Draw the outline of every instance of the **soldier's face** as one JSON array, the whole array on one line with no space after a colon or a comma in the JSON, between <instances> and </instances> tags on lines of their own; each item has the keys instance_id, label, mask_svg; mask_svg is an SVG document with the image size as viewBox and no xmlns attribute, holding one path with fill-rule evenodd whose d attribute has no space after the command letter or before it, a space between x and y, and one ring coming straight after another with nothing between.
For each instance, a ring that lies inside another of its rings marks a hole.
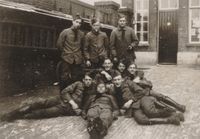
<instances>
[{"instance_id":1,"label":"soldier's face","mask_svg":"<svg viewBox=\"0 0 200 139\"><path fill-rule=\"evenodd\" d=\"M119 63L118 66L118 70L122 73L125 69L126 68L124 64L123 63Z\"/></svg>"},{"instance_id":2,"label":"soldier's face","mask_svg":"<svg viewBox=\"0 0 200 139\"><path fill-rule=\"evenodd\" d=\"M97 92L102 94L106 92L106 88L104 83L101 83L97 85Z\"/></svg>"},{"instance_id":3,"label":"soldier's face","mask_svg":"<svg viewBox=\"0 0 200 139\"><path fill-rule=\"evenodd\" d=\"M113 65L110 59L106 59L103 64L104 69L107 71L109 71L112 67Z\"/></svg>"},{"instance_id":4,"label":"soldier's face","mask_svg":"<svg viewBox=\"0 0 200 139\"><path fill-rule=\"evenodd\" d=\"M91 86L92 82L92 78L86 75L83 80L84 85L87 87Z\"/></svg>"},{"instance_id":5,"label":"soldier's face","mask_svg":"<svg viewBox=\"0 0 200 139\"><path fill-rule=\"evenodd\" d=\"M99 22L97 22L92 25L92 29L96 32L99 32L101 25Z\"/></svg>"},{"instance_id":6,"label":"soldier's face","mask_svg":"<svg viewBox=\"0 0 200 139\"><path fill-rule=\"evenodd\" d=\"M73 21L73 26L75 29L79 29L81 25L81 21L82 23L81 19L77 19Z\"/></svg>"},{"instance_id":7,"label":"soldier's face","mask_svg":"<svg viewBox=\"0 0 200 139\"><path fill-rule=\"evenodd\" d=\"M117 76L113 78L113 83L116 87L120 87L122 85L123 79L121 75Z\"/></svg>"},{"instance_id":8,"label":"soldier's face","mask_svg":"<svg viewBox=\"0 0 200 139\"><path fill-rule=\"evenodd\" d=\"M135 64L131 64L128 68L129 69L127 69L130 74L135 74L136 70L136 65Z\"/></svg>"},{"instance_id":9,"label":"soldier's face","mask_svg":"<svg viewBox=\"0 0 200 139\"><path fill-rule=\"evenodd\" d=\"M120 18L118 22L118 25L121 27L125 27L126 25L126 18L124 17L122 18Z\"/></svg>"}]
</instances>

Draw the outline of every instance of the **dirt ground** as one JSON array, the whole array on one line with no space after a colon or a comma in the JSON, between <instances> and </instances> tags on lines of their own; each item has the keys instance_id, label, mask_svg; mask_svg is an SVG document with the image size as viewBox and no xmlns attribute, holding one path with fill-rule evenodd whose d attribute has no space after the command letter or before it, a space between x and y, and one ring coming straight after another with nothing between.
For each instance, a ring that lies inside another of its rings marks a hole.
<instances>
[{"instance_id":1,"label":"dirt ground","mask_svg":"<svg viewBox=\"0 0 200 139\"><path fill-rule=\"evenodd\" d=\"M123 139L121 138L130 139L200 139L200 70L192 67L169 66L154 66L147 70L145 69L146 77L152 81L154 86L153 89L158 92L162 93L169 96L178 102L186 105L187 109L185 113L185 121L180 126L170 125L163 125L143 126L139 125L131 118L127 118L121 117L117 120L113 122L113 124L110 128L108 134L104 139ZM86 128L86 122L80 117L59 117L55 118L38 120L18 120L14 122L10 123L4 122L0 123L0 139L31 139L35 138L40 139L53 139L57 138L66 139L88 139L89 137ZM50 96L58 95L58 86L50 86L47 87L29 91L24 94L16 96L0 98L0 106L1 114L11 110L17 107L23 103L36 100L39 98L46 98Z\"/></svg>"}]
</instances>

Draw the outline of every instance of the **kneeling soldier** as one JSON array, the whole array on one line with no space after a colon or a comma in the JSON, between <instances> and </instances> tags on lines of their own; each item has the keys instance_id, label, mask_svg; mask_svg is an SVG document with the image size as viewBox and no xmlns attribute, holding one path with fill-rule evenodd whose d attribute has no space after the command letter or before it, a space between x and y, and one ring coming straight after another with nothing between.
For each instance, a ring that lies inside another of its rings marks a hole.
<instances>
[{"instance_id":1,"label":"kneeling soldier","mask_svg":"<svg viewBox=\"0 0 200 139\"><path fill-rule=\"evenodd\" d=\"M91 97L88 102L88 103L85 104L84 109L84 113L87 115L85 115L88 122L88 126L87 128L90 135L91 139L99 139L104 137L107 133L108 128L111 126L112 122L117 116L119 112L118 111L118 107L114 98L112 95L108 94L108 92L104 83L103 82L99 82L97 86L97 93L95 96L91 96Z\"/></svg>"}]
</instances>

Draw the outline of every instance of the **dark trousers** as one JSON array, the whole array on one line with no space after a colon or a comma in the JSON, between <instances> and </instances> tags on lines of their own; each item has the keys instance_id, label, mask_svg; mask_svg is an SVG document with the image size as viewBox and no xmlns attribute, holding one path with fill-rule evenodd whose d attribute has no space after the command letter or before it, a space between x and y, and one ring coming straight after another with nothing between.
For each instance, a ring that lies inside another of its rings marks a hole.
<instances>
[{"instance_id":1,"label":"dark trousers","mask_svg":"<svg viewBox=\"0 0 200 139\"><path fill-rule=\"evenodd\" d=\"M87 119L89 120L94 119L98 117L102 120L104 126L108 129L109 126L111 126L113 119L113 115L111 110L110 109L106 109L96 106L97 107L90 108L87 113Z\"/></svg>"},{"instance_id":2,"label":"dark trousers","mask_svg":"<svg viewBox=\"0 0 200 139\"><path fill-rule=\"evenodd\" d=\"M150 125L150 118L146 116L142 109L134 109L133 112L133 116L135 120L138 124L145 125Z\"/></svg>"},{"instance_id":3,"label":"dark trousers","mask_svg":"<svg viewBox=\"0 0 200 139\"><path fill-rule=\"evenodd\" d=\"M169 118L174 112L175 111L169 111L169 109L165 109L164 107L157 106L157 99L151 96L144 96L141 100L141 107L138 109L133 109L133 113L132 113L134 118L138 124L144 125L159 124L165 124L167 123L165 118Z\"/></svg>"},{"instance_id":4,"label":"dark trousers","mask_svg":"<svg viewBox=\"0 0 200 139\"><path fill-rule=\"evenodd\" d=\"M68 116L75 115L75 114L70 104L64 104L66 105L61 104L61 101L59 97L54 97L56 98L51 98L38 101L31 104L29 104L29 110L28 112L24 114L24 118L29 119L35 119L48 118L60 116Z\"/></svg>"},{"instance_id":5,"label":"dark trousers","mask_svg":"<svg viewBox=\"0 0 200 139\"><path fill-rule=\"evenodd\" d=\"M153 118L162 118L170 116L172 113L172 111L168 111L170 110L164 107L161 107L157 104L159 104L158 100L154 97L150 96L144 96L141 100L141 108L148 117Z\"/></svg>"},{"instance_id":6,"label":"dark trousers","mask_svg":"<svg viewBox=\"0 0 200 139\"><path fill-rule=\"evenodd\" d=\"M76 81L80 81L82 78L83 73L83 69L82 64L70 64L63 60L59 62L57 66L56 72L57 76L60 86L60 91L61 91L66 87Z\"/></svg>"}]
</instances>

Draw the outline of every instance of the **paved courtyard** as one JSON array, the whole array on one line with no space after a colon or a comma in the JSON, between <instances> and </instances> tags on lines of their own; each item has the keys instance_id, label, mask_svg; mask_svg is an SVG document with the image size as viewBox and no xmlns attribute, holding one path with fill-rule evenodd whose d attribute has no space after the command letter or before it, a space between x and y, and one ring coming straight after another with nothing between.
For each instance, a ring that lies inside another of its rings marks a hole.
<instances>
[{"instance_id":1,"label":"paved courtyard","mask_svg":"<svg viewBox=\"0 0 200 139\"><path fill-rule=\"evenodd\" d=\"M163 66L159 65L160 66L154 66L147 70L145 70L146 77L152 81L154 86L153 89L158 92L162 93L169 96L178 102L186 105L187 109L185 113L185 121L180 126L168 125L161 125L145 126L137 125L135 121L132 119L121 117L116 121L113 124L110 128L108 134L105 139L168 139L200 139L200 69L189 67L182 67L178 66L168 65ZM0 123L0 138L3 139L31 139L35 138L40 139L57 139L55 138L64 139L88 139L89 136L86 130L86 122L79 117L58 117L56 118L47 119L39 120L18 120L12 123ZM2 113L15 108L25 101L30 101L49 96L53 96L59 93L57 87L47 87L49 88L42 89L32 90L32 95L20 95L12 97L0 98L0 108Z\"/></svg>"}]
</instances>

